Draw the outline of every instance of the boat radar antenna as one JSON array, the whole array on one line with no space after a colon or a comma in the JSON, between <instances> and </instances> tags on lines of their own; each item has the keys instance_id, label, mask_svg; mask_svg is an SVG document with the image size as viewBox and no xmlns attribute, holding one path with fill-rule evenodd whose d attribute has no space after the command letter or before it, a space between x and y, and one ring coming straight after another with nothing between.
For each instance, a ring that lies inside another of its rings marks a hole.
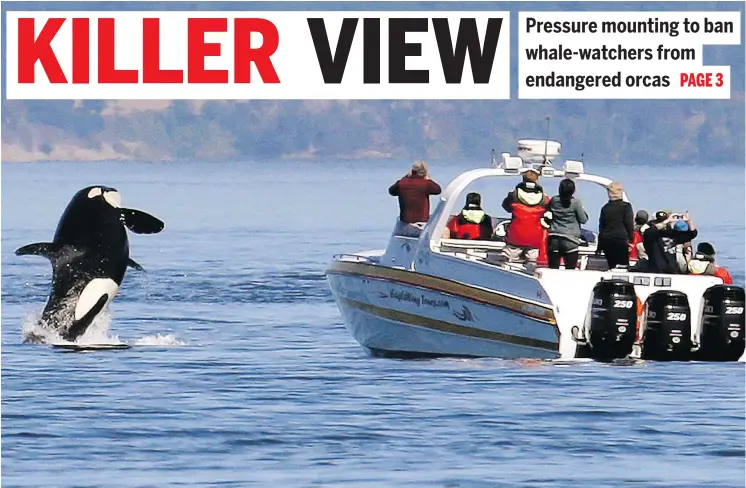
<instances>
[{"instance_id":1,"label":"boat radar antenna","mask_svg":"<svg viewBox=\"0 0 746 488\"><path fill-rule=\"evenodd\" d=\"M551 166L551 163L548 161L547 156L548 149L549 135L550 116L548 114L546 117L546 128L545 149L543 159L544 159L543 164L543 166Z\"/></svg>"}]
</instances>

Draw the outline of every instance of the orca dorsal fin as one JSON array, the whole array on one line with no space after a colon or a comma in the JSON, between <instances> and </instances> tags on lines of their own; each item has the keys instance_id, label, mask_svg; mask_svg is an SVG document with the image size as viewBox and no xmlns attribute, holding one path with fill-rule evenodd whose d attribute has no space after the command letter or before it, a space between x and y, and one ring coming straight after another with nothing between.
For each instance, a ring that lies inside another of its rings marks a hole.
<instances>
[{"instance_id":1,"label":"orca dorsal fin","mask_svg":"<svg viewBox=\"0 0 746 488\"><path fill-rule=\"evenodd\" d=\"M161 232L165 225L163 221L145 212L139 210L127 208L121 208L121 217L126 227L136 234L155 234Z\"/></svg>"},{"instance_id":2,"label":"orca dorsal fin","mask_svg":"<svg viewBox=\"0 0 746 488\"><path fill-rule=\"evenodd\" d=\"M145 272L145 269L139 264L132 259L130 257L127 262L127 265L132 268L138 271Z\"/></svg>"}]
</instances>

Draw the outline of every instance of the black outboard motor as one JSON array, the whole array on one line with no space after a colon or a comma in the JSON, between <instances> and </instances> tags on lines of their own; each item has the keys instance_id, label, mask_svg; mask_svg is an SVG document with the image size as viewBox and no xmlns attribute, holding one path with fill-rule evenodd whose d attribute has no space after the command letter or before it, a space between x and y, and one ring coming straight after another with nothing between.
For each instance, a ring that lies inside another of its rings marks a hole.
<instances>
[{"instance_id":1,"label":"black outboard motor","mask_svg":"<svg viewBox=\"0 0 746 488\"><path fill-rule=\"evenodd\" d=\"M692 355L691 330L691 314L687 294L673 290L660 290L648 296L645 317L646 324L643 332L642 349L642 359L661 361L689 361Z\"/></svg>"},{"instance_id":2,"label":"black outboard motor","mask_svg":"<svg viewBox=\"0 0 746 488\"><path fill-rule=\"evenodd\" d=\"M633 284L623 280L602 280L594 286L590 313L589 334L590 357L599 360L609 360L627 357L631 352L636 338L637 316L637 296Z\"/></svg>"},{"instance_id":3,"label":"black outboard motor","mask_svg":"<svg viewBox=\"0 0 746 488\"><path fill-rule=\"evenodd\" d=\"M704 301L700 339L700 347L695 356L695 360L708 361L737 361L744 352L746 345L745 315L744 310L746 303L744 288L730 285L714 285L706 290L703 297Z\"/></svg>"}]
</instances>

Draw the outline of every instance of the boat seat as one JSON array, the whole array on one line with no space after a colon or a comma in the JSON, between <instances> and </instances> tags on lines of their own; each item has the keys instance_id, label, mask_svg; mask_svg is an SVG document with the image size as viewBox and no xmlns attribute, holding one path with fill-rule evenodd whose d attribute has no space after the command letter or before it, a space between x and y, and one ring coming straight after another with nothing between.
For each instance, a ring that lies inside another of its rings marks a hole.
<instances>
[{"instance_id":1,"label":"boat seat","mask_svg":"<svg viewBox=\"0 0 746 488\"><path fill-rule=\"evenodd\" d=\"M609 269L607 261L604 256L598 256L594 254L587 257L587 262L585 270L594 271L608 271Z\"/></svg>"},{"instance_id":2,"label":"boat seat","mask_svg":"<svg viewBox=\"0 0 746 488\"><path fill-rule=\"evenodd\" d=\"M441 249L445 248L449 248L461 250L493 251L501 251L505 246L504 242L498 241L477 240L463 239L441 239L440 243Z\"/></svg>"}]
</instances>

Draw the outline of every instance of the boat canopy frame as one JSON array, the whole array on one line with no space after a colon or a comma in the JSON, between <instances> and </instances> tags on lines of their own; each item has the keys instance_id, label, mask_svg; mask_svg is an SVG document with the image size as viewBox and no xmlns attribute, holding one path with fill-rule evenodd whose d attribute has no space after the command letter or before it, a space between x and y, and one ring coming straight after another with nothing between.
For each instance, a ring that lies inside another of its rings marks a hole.
<instances>
[{"instance_id":1,"label":"boat canopy frame","mask_svg":"<svg viewBox=\"0 0 746 488\"><path fill-rule=\"evenodd\" d=\"M459 198L468 187L476 181L488 178L522 178L522 174L536 167L531 165L524 165L518 168L505 168L507 161L496 167L474 169L462 173L450 182L440 196L438 204L422 233L423 238L429 240L430 251L435 252L440 246L441 240L448 221L456 208L461 208L462 204ZM567 160L563 169L557 169L546 163L537 168L543 178L566 178L593 183L608 189L614 180L602 176L585 173L582 162ZM627 194L623 190L622 197L623 201L629 202ZM503 158L507 160L514 158Z\"/></svg>"}]
</instances>

